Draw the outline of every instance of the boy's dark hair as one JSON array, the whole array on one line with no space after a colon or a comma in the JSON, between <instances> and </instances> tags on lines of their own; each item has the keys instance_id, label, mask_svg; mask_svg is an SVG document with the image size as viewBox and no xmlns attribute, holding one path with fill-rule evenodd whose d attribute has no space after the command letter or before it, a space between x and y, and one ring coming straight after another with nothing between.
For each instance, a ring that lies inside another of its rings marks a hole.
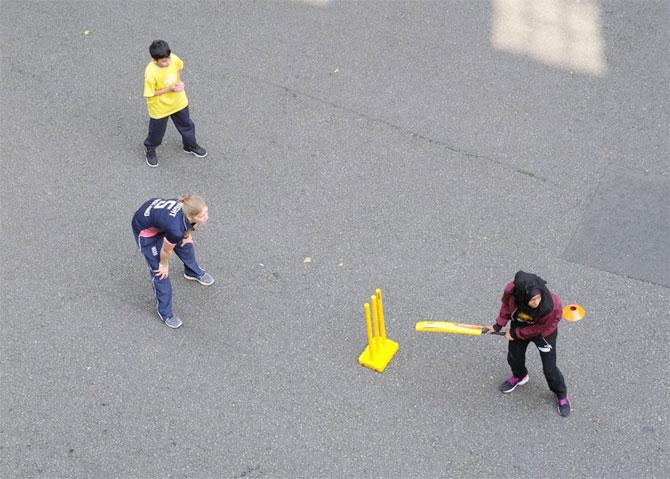
<instances>
[{"instance_id":1,"label":"boy's dark hair","mask_svg":"<svg viewBox=\"0 0 670 479\"><path fill-rule=\"evenodd\" d=\"M171 55L171 51L168 45L168 43L162 40L156 40L151 43L149 48L150 54L155 61L160 59L167 58Z\"/></svg>"}]
</instances>

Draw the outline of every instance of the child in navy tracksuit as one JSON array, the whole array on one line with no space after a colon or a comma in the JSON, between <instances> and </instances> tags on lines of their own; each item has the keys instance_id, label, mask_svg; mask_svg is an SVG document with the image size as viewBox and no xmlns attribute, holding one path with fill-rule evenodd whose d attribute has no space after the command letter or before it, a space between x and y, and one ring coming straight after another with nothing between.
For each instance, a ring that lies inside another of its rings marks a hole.
<instances>
[{"instance_id":1,"label":"child in navy tracksuit","mask_svg":"<svg viewBox=\"0 0 670 479\"><path fill-rule=\"evenodd\" d=\"M545 377L550 389L556 396L558 412L563 417L570 415L571 408L563 375L557 366L556 343L559 322L562 317L561 299L546 288L546 281L536 275L520 271L515 274L514 281L506 285L502 298L502 303L496 323L489 327L489 332L500 331L511 319L511 326L504 336L508 339L508 362L514 374L499 387L503 393L510 393L517 387L528 382L529 378L525 363L525 353L530 342L534 343L540 353Z\"/></svg>"},{"instance_id":2,"label":"child in navy tracksuit","mask_svg":"<svg viewBox=\"0 0 670 479\"><path fill-rule=\"evenodd\" d=\"M149 266L160 319L170 328L178 328L183 322L172 312L172 289L169 277L169 260L173 250L185 265L184 277L207 286L213 284L214 278L198 266L195 256L192 234L196 226L208 223L208 207L204 200L196 195L187 195L179 198L168 199L154 198L147 201L137 210L132 219L132 228L136 243L144 256Z\"/></svg>"}]
</instances>

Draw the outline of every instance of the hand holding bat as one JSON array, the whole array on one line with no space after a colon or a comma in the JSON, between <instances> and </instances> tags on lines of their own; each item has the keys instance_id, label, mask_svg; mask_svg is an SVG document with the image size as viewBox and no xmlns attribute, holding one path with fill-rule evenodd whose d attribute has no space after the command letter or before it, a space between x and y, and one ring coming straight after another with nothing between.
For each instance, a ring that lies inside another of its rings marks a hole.
<instances>
[{"instance_id":1,"label":"hand holding bat","mask_svg":"<svg viewBox=\"0 0 670 479\"><path fill-rule=\"evenodd\" d=\"M471 324L440 321L425 320L416 323L415 330L423 332L433 332L470 335L478 336L483 335L500 335L511 341L515 340L507 329L503 329L497 331L491 326L487 326ZM569 321L578 321L585 317L586 312L583 307L578 304L569 304L563 310L563 317Z\"/></svg>"},{"instance_id":2,"label":"hand holding bat","mask_svg":"<svg viewBox=\"0 0 670 479\"><path fill-rule=\"evenodd\" d=\"M487 327L487 334L494 335L504 335L507 340L512 341L515 339L512 337L510 332L506 329L502 329L498 331L496 331L492 325Z\"/></svg>"}]
</instances>

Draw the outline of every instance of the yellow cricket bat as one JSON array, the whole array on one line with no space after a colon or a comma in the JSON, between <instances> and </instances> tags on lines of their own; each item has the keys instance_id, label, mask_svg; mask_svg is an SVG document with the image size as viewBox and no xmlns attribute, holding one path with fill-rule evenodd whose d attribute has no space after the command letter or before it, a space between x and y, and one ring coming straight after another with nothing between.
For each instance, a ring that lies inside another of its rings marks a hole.
<instances>
[{"instance_id":1,"label":"yellow cricket bat","mask_svg":"<svg viewBox=\"0 0 670 479\"><path fill-rule=\"evenodd\" d=\"M416 331L427 332L433 332L457 334L470 335L478 336L487 334L488 326L441 321L421 321L416 323ZM492 334L500 335L504 335L504 332L500 331Z\"/></svg>"}]
</instances>

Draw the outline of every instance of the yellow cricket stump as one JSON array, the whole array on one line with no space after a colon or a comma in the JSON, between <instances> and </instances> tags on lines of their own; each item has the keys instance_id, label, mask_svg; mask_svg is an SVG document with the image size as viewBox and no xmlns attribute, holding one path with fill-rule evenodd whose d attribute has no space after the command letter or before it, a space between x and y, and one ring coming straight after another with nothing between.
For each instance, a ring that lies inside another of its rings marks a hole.
<instances>
[{"instance_id":1,"label":"yellow cricket stump","mask_svg":"<svg viewBox=\"0 0 670 479\"><path fill-rule=\"evenodd\" d=\"M364 366L382 372L390 361L399 348L399 344L387 338L386 333L382 300L382 294L380 289L376 289L376 294L370 297L370 302L372 305L372 321L370 304L366 303L364 306L368 344L367 346L359 357L359 363Z\"/></svg>"}]
</instances>

